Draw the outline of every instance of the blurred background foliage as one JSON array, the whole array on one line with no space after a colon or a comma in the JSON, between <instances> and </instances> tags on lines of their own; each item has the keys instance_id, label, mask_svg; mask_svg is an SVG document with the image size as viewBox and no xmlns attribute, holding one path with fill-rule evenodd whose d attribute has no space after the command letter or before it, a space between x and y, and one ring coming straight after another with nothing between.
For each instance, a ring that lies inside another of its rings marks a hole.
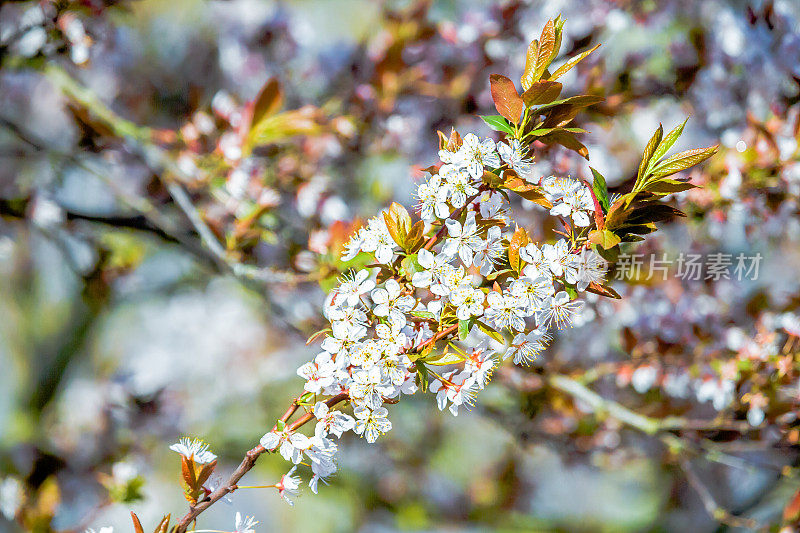
<instances>
[{"instance_id":1,"label":"blurred background foliage","mask_svg":"<svg viewBox=\"0 0 800 533\"><path fill-rule=\"evenodd\" d=\"M375 447L353 437L343 441L340 474L316 496L307 494L291 509L271 493L243 490L203 515L203 528L230 529L235 511L256 515L264 531L527 530L650 530L705 531L790 524L797 519L798 314L800 62L800 4L792 0L323 1L86 0L50 2L4 2L0 8L0 446L0 530L76 531L108 524L126 532L131 508L148 524L186 507L176 481L180 464L167 446L183 434L205 437L220 457L220 470L229 469L272 423L300 387L294 370L316 353L304 340L319 327L323 289L337 276L339 250L356 222L394 200L410 205L420 169L436 161L437 130L490 132L476 114L493 114L488 74L521 74L527 45L548 18L563 14L567 55L604 43L600 50L563 79L566 92L605 95L577 124L590 132L581 138L614 192L631 189L642 149L659 121L671 129L689 114L683 146L722 144L721 152L691 178L705 188L673 196L690 217L635 251L657 253L760 252L764 257L759 280L646 281L614 284L624 300L589 307L579 326L565 333L535 369L501 369L474 409L455 418L436 410L432 397L419 395L393 407L394 429ZM545 386L540 376L551 369L583 373L585 383L647 415L757 422L742 430L686 431L677 441L641 434ZM535 174L591 177L585 160L564 150L537 144ZM282 472L283 462L265 457L247 479L271 484ZM538 218L531 205L520 205L534 235Z\"/></svg>"}]
</instances>

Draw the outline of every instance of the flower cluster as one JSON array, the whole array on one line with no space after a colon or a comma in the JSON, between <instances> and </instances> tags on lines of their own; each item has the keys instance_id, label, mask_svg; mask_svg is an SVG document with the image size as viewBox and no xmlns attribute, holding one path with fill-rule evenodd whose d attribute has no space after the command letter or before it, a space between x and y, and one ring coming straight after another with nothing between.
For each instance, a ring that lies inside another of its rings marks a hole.
<instances>
[{"instance_id":1,"label":"flower cluster","mask_svg":"<svg viewBox=\"0 0 800 533\"><path fill-rule=\"evenodd\" d=\"M263 452L276 452L293 465L277 484L259 486L275 488L289 504L299 491L301 465L311 469L309 486L316 494L319 484L337 471L337 439L351 430L371 444L392 428L387 405L399 402L403 396L423 392L434 393L438 407L457 415L461 408L470 408L501 360L511 359L518 365L530 365L553 339L553 331L571 326L588 292L618 299L618 293L604 285L607 262L618 255L620 242L635 242L656 229L655 223L681 212L659 201L670 193L694 187L685 181L667 178L712 156L716 147L666 155L682 131L682 125L665 136L660 126L647 146L632 192L611 198L603 176L593 169L594 183L568 177L535 177L529 150L532 142L557 143L586 157L586 149L575 137L581 128L564 128L582 108L601 101L603 97L584 95L557 100L563 85L555 81L593 51L589 50L556 69L547 68L557 55L563 21L560 17L546 24L541 39L532 42L522 79L522 95L510 79L495 74L490 78L492 98L500 115L481 117L492 129L506 134L501 142L471 134L439 134L439 163L426 169L427 177L417 188L419 221L396 202L336 246L346 271L324 301L323 313L329 324L308 341L321 340L319 353L296 371L305 380L304 389L245 459L228 481L190 509L176 530L182 533L205 508L241 487L238 482ZM513 195L545 209L558 229L545 241L535 242L513 217ZM187 487L187 497L194 506L201 481ZM311 436L300 431L309 421L317 424Z\"/></svg>"},{"instance_id":2,"label":"flower cluster","mask_svg":"<svg viewBox=\"0 0 800 533\"><path fill-rule=\"evenodd\" d=\"M312 472L310 486L315 493L319 482L334 473L337 444L331 439L351 430L371 443L393 427L384 403L394 403L402 396L425 390L435 394L439 410L447 408L456 416L460 406L469 407L487 383L498 360L512 359L515 364L529 365L550 342L550 329L567 327L581 302L576 296L592 284L603 283L606 262L589 248L584 229L591 224L594 205L587 185L575 179L550 177L541 181L553 214L572 219L570 235L553 243L530 243L525 230L511 231L507 218L497 215L511 210L506 196L486 185L485 172L502 180L523 175L531 188L531 163L518 139L505 144L467 134L461 142L456 132L439 152L441 164L430 168L431 177L418 187L420 223L412 224L411 216L397 204L366 223L345 246L345 261L365 253L371 262L367 267L346 274L326 299L323 311L330 323L315 359L299 367L297 374L305 380L303 400L317 422L312 438L281 423L261 439L263 448L277 451L296 466L307 456ZM353 409L353 417L336 408L335 398L347 398Z\"/></svg>"}]
</instances>

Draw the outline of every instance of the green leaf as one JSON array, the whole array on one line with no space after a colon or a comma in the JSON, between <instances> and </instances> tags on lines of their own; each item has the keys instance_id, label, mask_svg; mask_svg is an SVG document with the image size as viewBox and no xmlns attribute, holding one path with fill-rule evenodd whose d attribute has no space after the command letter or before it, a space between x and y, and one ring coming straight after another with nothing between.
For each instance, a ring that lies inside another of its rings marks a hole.
<instances>
[{"instance_id":1,"label":"green leaf","mask_svg":"<svg viewBox=\"0 0 800 533\"><path fill-rule=\"evenodd\" d=\"M587 287L586 291L594 293L603 296L616 299L621 299L621 296L615 290L610 287L599 284L595 282L593 282Z\"/></svg>"},{"instance_id":2,"label":"green leaf","mask_svg":"<svg viewBox=\"0 0 800 533\"><path fill-rule=\"evenodd\" d=\"M677 216L682 217L686 216L683 212L665 203L651 203L643 206L638 207L631 212L625 220L625 225L637 225L646 224L668 220Z\"/></svg>"},{"instance_id":3,"label":"green leaf","mask_svg":"<svg viewBox=\"0 0 800 533\"><path fill-rule=\"evenodd\" d=\"M535 39L528 46L526 54L526 59L523 74L521 77L521 84L524 90L530 88L535 81L534 76L535 65L538 54L539 41Z\"/></svg>"},{"instance_id":4,"label":"green leaf","mask_svg":"<svg viewBox=\"0 0 800 533\"><path fill-rule=\"evenodd\" d=\"M429 357L424 359L424 363L427 365L441 366L453 364L457 364L462 362L466 359L458 353L454 351L446 351L441 354L434 357Z\"/></svg>"},{"instance_id":5,"label":"green leaf","mask_svg":"<svg viewBox=\"0 0 800 533\"><path fill-rule=\"evenodd\" d=\"M576 138L574 134L562 129L562 130L553 132L538 139L545 144L552 144L556 143L576 152L583 157L588 160L589 156L588 149Z\"/></svg>"},{"instance_id":6,"label":"green leaf","mask_svg":"<svg viewBox=\"0 0 800 533\"><path fill-rule=\"evenodd\" d=\"M144 531L141 523L137 515L132 511L130 512L133 523L134 529L134 533L144 533Z\"/></svg>"},{"instance_id":7,"label":"green leaf","mask_svg":"<svg viewBox=\"0 0 800 533\"><path fill-rule=\"evenodd\" d=\"M590 106L605 100L604 97L593 95L577 95L560 100L556 100L547 104L545 104L535 109L536 112L540 114L545 110L561 105L569 104L581 108Z\"/></svg>"},{"instance_id":8,"label":"green leaf","mask_svg":"<svg viewBox=\"0 0 800 533\"><path fill-rule=\"evenodd\" d=\"M155 533L165 533L167 532L169 528L170 518L171 514L167 514L169 515L164 516L161 521L158 525L155 531Z\"/></svg>"},{"instance_id":9,"label":"green leaf","mask_svg":"<svg viewBox=\"0 0 800 533\"><path fill-rule=\"evenodd\" d=\"M504 175L508 175L508 179L503 183L502 187L509 190L530 201L539 204L549 209L553 206L546 198L539 187L519 178L513 170L507 170ZM501 194L505 192L503 189L500 189Z\"/></svg>"},{"instance_id":10,"label":"green leaf","mask_svg":"<svg viewBox=\"0 0 800 533\"><path fill-rule=\"evenodd\" d=\"M657 178L665 177L689 168L702 162L709 158L716 153L718 149L718 144L712 147L689 150L676 154L660 163L652 169L653 176Z\"/></svg>"},{"instance_id":11,"label":"green leaf","mask_svg":"<svg viewBox=\"0 0 800 533\"><path fill-rule=\"evenodd\" d=\"M503 275L508 273L513 272L513 269L507 268L509 269L495 270L489 273L486 277L487 281L492 281Z\"/></svg>"},{"instance_id":12,"label":"green leaf","mask_svg":"<svg viewBox=\"0 0 800 533\"><path fill-rule=\"evenodd\" d=\"M458 329L459 333L459 339L462 340L466 339L468 335L471 328L471 324L472 320L459 320L459 325Z\"/></svg>"},{"instance_id":13,"label":"green leaf","mask_svg":"<svg viewBox=\"0 0 800 533\"><path fill-rule=\"evenodd\" d=\"M426 311L417 311L411 310L413 311L409 311L409 314L415 317L426 319L435 319L436 318L434 314L430 312Z\"/></svg>"},{"instance_id":14,"label":"green leaf","mask_svg":"<svg viewBox=\"0 0 800 533\"><path fill-rule=\"evenodd\" d=\"M617 261L620 251L620 247L614 247L608 250L601 247L595 245L595 251L604 259L612 263Z\"/></svg>"},{"instance_id":15,"label":"green leaf","mask_svg":"<svg viewBox=\"0 0 800 533\"><path fill-rule=\"evenodd\" d=\"M253 114L251 122L251 130L256 128L264 118L274 114L280 109L283 99L283 94L279 82L273 77L268 80L259 93L254 102Z\"/></svg>"},{"instance_id":16,"label":"green leaf","mask_svg":"<svg viewBox=\"0 0 800 533\"><path fill-rule=\"evenodd\" d=\"M494 340L501 344L505 343L505 339L503 337L498 331L477 319L476 324L479 330Z\"/></svg>"},{"instance_id":17,"label":"green leaf","mask_svg":"<svg viewBox=\"0 0 800 533\"><path fill-rule=\"evenodd\" d=\"M414 253L422 247L425 241L424 237L425 233L425 223L420 220L413 224L413 225L406 236L403 247L407 253Z\"/></svg>"},{"instance_id":18,"label":"green leaf","mask_svg":"<svg viewBox=\"0 0 800 533\"><path fill-rule=\"evenodd\" d=\"M659 195L663 195L686 191L698 187L686 181L666 179L661 179L648 184L645 187L647 191Z\"/></svg>"},{"instance_id":19,"label":"green leaf","mask_svg":"<svg viewBox=\"0 0 800 533\"><path fill-rule=\"evenodd\" d=\"M661 141L663 134L663 127L660 123L658 128L645 147L642 159L639 166L637 174L637 185L642 179L646 168L647 169L654 152Z\"/></svg>"},{"instance_id":20,"label":"green leaf","mask_svg":"<svg viewBox=\"0 0 800 533\"><path fill-rule=\"evenodd\" d=\"M537 137L548 135L552 133L560 132L579 133L585 133L588 131L582 128L568 127L570 128L562 127L557 127L553 128L538 128L530 131L529 134L530 135Z\"/></svg>"},{"instance_id":21,"label":"green leaf","mask_svg":"<svg viewBox=\"0 0 800 533\"><path fill-rule=\"evenodd\" d=\"M682 133L685 125L689 118L687 117L684 122L669 132L663 139L655 150L651 158L651 162L658 162L669 150L671 148Z\"/></svg>"},{"instance_id":22,"label":"green leaf","mask_svg":"<svg viewBox=\"0 0 800 533\"><path fill-rule=\"evenodd\" d=\"M493 130L507 133L513 136L514 131L510 123L503 117L499 115L493 115L489 116L480 116L481 119Z\"/></svg>"},{"instance_id":23,"label":"green leaf","mask_svg":"<svg viewBox=\"0 0 800 533\"><path fill-rule=\"evenodd\" d=\"M594 230L589 233L589 241L606 250L612 248L621 242L621 238L611 231L606 229L599 230Z\"/></svg>"},{"instance_id":24,"label":"green leaf","mask_svg":"<svg viewBox=\"0 0 800 533\"><path fill-rule=\"evenodd\" d=\"M593 180L592 188L605 213L608 212L609 206L610 206L607 185L603 176L594 168L590 167L594 179Z\"/></svg>"},{"instance_id":25,"label":"green leaf","mask_svg":"<svg viewBox=\"0 0 800 533\"><path fill-rule=\"evenodd\" d=\"M554 19L554 27L555 41L551 55L548 62L548 69L552 62L556 59L561 48L563 32L563 27L565 24L566 20L562 18L560 14ZM546 69L545 76L549 77L549 73Z\"/></svg>"},{"instance_id":26,"label":"green leaf","mask_svg":"<svg viewBox=\"0 0 800 533\"><path fill-rule=\"evenodd\" d=\"M405 244L406 237L412 226L412 220L407 210L400 203L393 202L388 211L383 212L383 216L386 223L387 229L395 243L401 246Z\"/></svg>"},{"instance_id":27,"label":"green leaf","mask_svg":"<svg viewBox=\"0 0 800 533\"><path fill-rule=\"evenodd\" d=\"M600 47L600 43L592 48L575 56L571 58L554 72L549 78L549 80L555 80L557 79L573 68L590 54Z\"/></svg>"},{"instance_id":28,"label":"green leaf","mask_svg":"<svg viewBox=\"0 0 800 533\"><path fill-rule=\"evenodd\" d=\"M549 65L554 52L556 39L554 22L551 18L545 25L539 40L539 44L537 54L534 70L532 74L533 82L540 79Z\"/></svg>"},{"instance_id":29,"label":"green leaf","mask_svg":"<svg viewBox=\"0 0 800 533\"><path fill-rule=\"evenodd\" d=\"M415 364L418 380L419 378L419 385L422 392L427 392L429 383L429 375L428 371L423 362L418 360L413 364Z\"/></svg>"}]
</instances>

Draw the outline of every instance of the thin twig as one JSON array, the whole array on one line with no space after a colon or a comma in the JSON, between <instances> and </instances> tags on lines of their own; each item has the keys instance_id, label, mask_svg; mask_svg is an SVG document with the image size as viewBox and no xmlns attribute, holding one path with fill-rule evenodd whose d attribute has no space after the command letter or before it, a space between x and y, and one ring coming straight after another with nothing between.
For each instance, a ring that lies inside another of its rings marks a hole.
<instances>
[{"instance_id":1,"label":"thin twig","mask_svg":"<svg viewBox=\"0 0 800 533\"><path fill-rule=\"evenodd\" d=\"M181 185L167 176L162 175L161 170L186 182L192 182L194 177L183 171L166 151L152 142L153 135L150 128L138 125L119 116L89 89L81 85L62 69L51 65L46 68L45 72L51 82L67 96L88 109L99 119L111 128L115 135L125 140L134 153L146 164L163 183L174 200L200 236L203 243L213 255L218 264L239 278L266 283L302 282L312 279L308 276L298 275L292 272L284 272L244 265L228 257L223 246L202 218Z\"/></svg>"},{"instance_id":2,"label":"thin twig","mask_svg":"<svg viewBox=\"0 0 800 533\"><path fill-rule=\"evenodd\" d=\"M686 477L688 482L699 496L704 507L709 515L718 522L731 527L744 528L751 530L759 530L765 527L759 524L756 520L737 516L719 505L708 488L694 471L689 460L683 457L679 462L680 466Z\"/></svg>"}]
</instances>

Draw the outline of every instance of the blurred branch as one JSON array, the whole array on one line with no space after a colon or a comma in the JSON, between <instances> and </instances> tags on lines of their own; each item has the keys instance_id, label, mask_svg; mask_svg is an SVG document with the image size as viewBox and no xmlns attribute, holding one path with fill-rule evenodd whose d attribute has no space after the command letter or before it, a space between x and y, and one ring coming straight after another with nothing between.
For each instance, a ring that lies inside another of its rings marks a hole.
<instances>
[{"instance_id":1,"label":"blurred branch","mask_svg":"<svg viewBox=\"0 0 800 533\"><path fill-rule=\"evenodd\" d=\"M97 177L110 187L121 203L140 214L140 216L114 216L92 215L75 211L59 205L68 219L89 221L117 227L141 230L154 234L167 241L179 244L193 254L204 260L208 259L207 252L194 244L192 240L187 238L184 231L178 228L169 218L162 215L158 208L146 199L126 193L111 179L104 173L97 170L78 157L50 147L44 142L4 117L0 117L0 125L34 150L52 158L72 164ZM25 218L30 198L14 200L0 199L0 214L17 218Z\"/></svg>"},{"instance_id":2,"label":"blurred branch","mask_svg":"<svg viewBox=\"0 0 800 533\"><path fill-rule=\"evenodd\" d=\"M181 185L169 176L176 176L180 181L191 182L195 177L183 171L166 151L152 142L153 135L150 128L138 125L119 116L104 103L90 90L82 86L61 68L50 65L45 70L48 79L65 95L90 111L98 119L111 129L116 136L126 141L135 154L140 157L162 182L175 202L198 233L203 243L219 266L239 278L264 283L293 283L313 280L313 276L298 274L288 271L244 265L228 256L224 248L202 217ZM165 170L168 176L162 175Z\"/></svg>"},{"instance_id":3,"label":"blurred branch","mask_svg":"<svg viewBox=\"0 0 800 533\"><path fill-rule=\"evenodd\" d=\"M606 414L649 435L653 435L659 432L675 430L694 430L698 431L721 430L744 432L752 431L758 429L746 422L723 420L698 420L672 416L666 417L662 419L650 417L635 412L614 401L602 397L577 380L561 375L553 375L548 378L548 383L554 388L570 395L584 403L596 414Z\"/></svg>"},{"instance_id":4,"label":"blurred branch","mask_svg":"<svg viewBox=\"0 0 800 533\"><path fill-rule=\"evenodd\" d=\"M731 527L744 528L751 530L762 530L766 527L759 524L756 520L737 516L719 505L711 492L696 473L688 459L682 458L679 462L680 466L686 477L689 483L701 499L702 503L708 514L718 522Z\"/></svg>"}]
</instances>

